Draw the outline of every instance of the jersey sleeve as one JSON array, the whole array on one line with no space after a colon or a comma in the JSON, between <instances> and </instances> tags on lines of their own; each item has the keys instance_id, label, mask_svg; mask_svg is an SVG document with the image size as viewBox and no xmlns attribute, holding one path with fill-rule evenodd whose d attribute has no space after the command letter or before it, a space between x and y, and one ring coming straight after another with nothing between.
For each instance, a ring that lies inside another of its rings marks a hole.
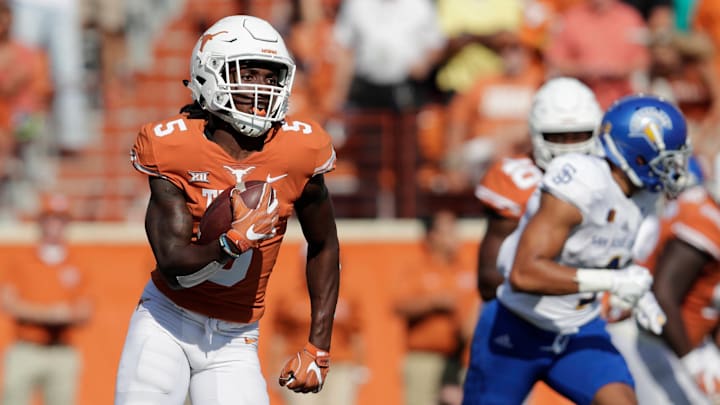
<instances>
[{"instance_id":1,"label":"jersey sleeve","mask_svg":"<svg viewBox=\"0 0 720 405\"><path fill-rule=\"evenodd\" d=\"M136 170L151 177L159 177L170 181L182 190L186 189L183 179L186 170L184 165L189 162L199 160L202 154L197 153L198 141L202 136L202 128L196 120L188 120L183 116L177 116L165 121L147 124L140 129L131 151L131 163Z\"/></svg>"},{"instance_id":2,"label":"jersey sleeve","mask_svg":"<svg viewBox=\"0 0 720 405\"><path fill-rule=\"evenodd\" d=\"M315 165L313 169L313 175L322 174L327 173L335 169L336 165L336 153L332 144L331 140L328 135L325 142L316 150L315 159Z\"/></svg>"},{"instance_id":3,"label":"jersey sleeve","mask_svg":"<svg viewBox=\"0 0 720 405\"><path fill-rule=\"evenodd\" d=\"M134 168L141 173L155 177L163 177L158 166L158 160L155 155L154 146L147 132L147 126L144 126L139 132L131 151L131 162Z\"/></svg>"},{"instance_id":4,"label":"jersey sleeve","mask_svg":"<svg viewBox=\"0 0 720 405\"><path fill-rule=\"evenodd\" d=\"M588 221L597 224L602 224L606 222L608 213L610 209L609 202L606 196L609 188L615 186L609 182L613 181L606 163L598 158L582 155L569 154L560 156L552 160L545 173L540 185L541 190L549 193L577 207L582 213L584 222Z\"/></svg>"},{"instance_id":5,"label":"jersey sleeve","mask_svg":"<svg viewBox=\"0 0 720 405\"><path fill-rule=\"evenodd\" d=\"M684 199L679 201L678 212L671 226L671 231L674 236L696 248L711 255L716 260L720 260L720 210L707 194L703 192L702 201L693 201L690 199Z\"/></svg>"},{"instance_id":6,"label":"jersey sleeve","mask_svg":"<svg viewBox=\"0 0 720 405\"><path fill-rule=\"evenodd\" d=\"M511 219L519 219L524 212L527 201L542 177L542 173L529 158L506 158L492 164L475 190L475 195L487 209L503 217Z\"/></svg>"},{"instance_id":7,"label":"jersey sleeve","mask_svg":"<svg viewBox=\"0 0 720 405\"><path fill-rule=\"evenodd\" d=\"M327 173L335 169L336 163L336 153L334 149L330 135L316 122L305 117L298 119L289 119L282 128L282 142L283 148L282 153L289 158L293 165L308 178L317 175Z\"/></svg>"}]
</instances>

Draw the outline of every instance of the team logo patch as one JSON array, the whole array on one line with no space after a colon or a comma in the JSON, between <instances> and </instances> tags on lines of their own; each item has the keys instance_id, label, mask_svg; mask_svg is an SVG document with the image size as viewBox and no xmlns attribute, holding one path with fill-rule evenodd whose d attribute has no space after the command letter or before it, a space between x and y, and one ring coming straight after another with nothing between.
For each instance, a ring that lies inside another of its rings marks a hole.
<instances>
[{"instance_id":1,"label":"team logo patch","mask_svg":"<svg viewBox=\"0 0 720 405\"><path fill-rule=\"evenodd\" d=\"M243 178L255 168L254 166L243 166L233 167L225 165L226 166L222 166L231 173L235 177L236 185L244 182Z\"/></svg>"},{"instance_id":2,"label":"team logo patch","mask_svg":"<svg viewBox=\"0 0 720 405\"><path fill-rule=\"evenodd\" d=\"M188 175L190 176L189 183L209 183L209 172L203 171L188 171Z\"/></svg>"},{"instance_id":3,"label":"team logo patch","mask_svg":"<svg viewBox=\"0 0 720 405\"><path fill-rule=\"evenodd\" d=\"M632 115L629 126L630 131L629 136L633 138L643 137L655 150L665 150L664 135L666 130L671 130L673 127L671 118L665 112L653 107L645 107L638 110Z\"/></svg>"}]
</instances>

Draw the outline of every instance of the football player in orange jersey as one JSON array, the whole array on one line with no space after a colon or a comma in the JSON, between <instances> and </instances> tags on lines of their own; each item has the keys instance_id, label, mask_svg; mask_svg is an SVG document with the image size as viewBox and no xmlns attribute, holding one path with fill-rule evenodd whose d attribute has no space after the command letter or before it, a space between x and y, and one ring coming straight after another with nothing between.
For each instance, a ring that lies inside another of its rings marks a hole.
<instances>
[{"instance_id":1,"label":"football player in orange jersey","mask_svg":"<svg viewBox=\"0 0 720 405\"><path fill-rule=\"evenodd\" d=\"M115 405L145 404L182 405L188 390L193 404L263 405L270 402L258 358L258 321L264 312L266 288L291 214L294 210L308 244L306 272L312 319L307 343L287 362L279 376L279 384L299 393L320 391L329 368L331 334L339 284L339 248L333 206L322 175L335 167L335 154L329 135L313 121L285 118L295 70L295 66L279 33L266 21L250 16L230 16L217 21L198 40L191 55L189 87L194 103L183 107L179 115L141 127L130 157L136 170L148 175L151 194L145 221L147 235L157 263L133 313L118 370L115 394ZM197 226L207 207L223 190L236 185L230 196L233 220L221 237L200 245ZM247 208L239 193L244 181L265 181L258 206Z\"/></svg>"},{"instance_id":2,"label":"football player in orange jersey","mask_svg":"<svg viewBox=\"0 0 720 405\"><path fill-rule=\"evenodd\" d=\"M653 290L667 317L661 342L640 331L633 346L637 347L646 370L641 370L650 380L638 380L639 399L651 403L694 404L717 403L720 399L720 355L713 340L713 333L720 324L720 224L720 197L717 186L720 167L716 166L712 178L685 191L678 200L669 203L659 221L658 231L648 243L654 243L654 248L644 263L654 274ZM698 392L698 386L705 394Z\"/></svg>"},{"instance_id":3,"label":"football player in orange jersey","mask_svg":"<svg viewBox=\"0 0 720 405\"><path fill-rule=\"evenodd\" d=\"M496 269L496 260L501 243L517 226L527 201L541 179L543 170L553 157L566 153L597 153L599 147L594 132L602 117L602 111L592 91L578 80L567 77L552 78L539 88L534 97L529 116L529 126L534 156L521 156L504 158L492 164L475 190L475 194L482 204L487 216L487 230L480 245L478 260L478 285L482 299L486 301L494 299L497 287L503 282L503 275Z\"/></svg>"}]
</instances>

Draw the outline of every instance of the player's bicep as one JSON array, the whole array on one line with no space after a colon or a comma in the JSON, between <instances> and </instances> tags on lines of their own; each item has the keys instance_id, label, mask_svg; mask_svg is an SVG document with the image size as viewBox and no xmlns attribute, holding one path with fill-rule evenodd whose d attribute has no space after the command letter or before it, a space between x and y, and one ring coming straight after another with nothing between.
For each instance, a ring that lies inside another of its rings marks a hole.
<instances>
[{"instance_id":1,"label":"player's bicep","mask_svg":"<svg viewBox=\"0 0 720 405\"><path fill-rule=\"evenodd\" d=\"M681 303L687 292L695 281L703 267L712 260L712 256L679 239L671 238L666 243L660 254L655 267L653 289L660 300L667 300L677 304Z\"/></svg>"},{"instance_id":2,"label":"player's bicep","mask_svg":"<svg viewBox=\"0 0 720 405\"><path fill-rule=\"evenodd\" d=\"M305 186L301 197L295 202L294 207L304 235L310 247L316 246L320 247L329 242L337 244L337 236L334 210L328 190L325 184L323 175L314 175Z\"/></svg>"},{"instance_id":3,"label":"player's bicep","mask_svg":"<svg viewBox=\"0 0 720 405\"><path fill-rule=\"evenodd\" d=\"M150 177L149 182L151 193L145 220L146 232L151 246L159 265L171 255L174 250L185 246L191 242L193 224L191 215L186 205L183 192L169 181L158 177Z\"/></svg>"},{"instance_id":4,"label":"player's bicep","mask_svg":"<svg viewBox=\"0 0 720 405\"><path fill-rule=\"evenodd\" d=\"M547 192L543 192L538 210L534 216L530 219L522 235L520 240L515 262L519 270L532 269L538 260L553 261L559 256L566 241L572 229L581 224L583 219L581 211L575 206Z\"/></svg>"}]
</instances>

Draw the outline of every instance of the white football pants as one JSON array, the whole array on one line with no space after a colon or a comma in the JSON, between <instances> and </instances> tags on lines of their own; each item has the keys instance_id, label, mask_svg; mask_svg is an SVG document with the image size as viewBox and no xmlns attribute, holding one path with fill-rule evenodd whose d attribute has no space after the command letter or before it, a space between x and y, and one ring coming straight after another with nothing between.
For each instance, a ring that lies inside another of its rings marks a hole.
<instances>
[{"instance_id":1,"label":"white football pants","mask_svg":"<svg viewBox=\"0 0 720 405\"><path fill-rule=\"evenodd\" d=\"M117 374L114 405L182 405L189 391L192 404L211 405L268 405L269 401L266 384L261 371L257 350L257 345L259 334L258 323L244 324L223 321L180 308L165 297L150 280L143 291L141 300L131 319Z\"/></svg>"}]
</instances>

